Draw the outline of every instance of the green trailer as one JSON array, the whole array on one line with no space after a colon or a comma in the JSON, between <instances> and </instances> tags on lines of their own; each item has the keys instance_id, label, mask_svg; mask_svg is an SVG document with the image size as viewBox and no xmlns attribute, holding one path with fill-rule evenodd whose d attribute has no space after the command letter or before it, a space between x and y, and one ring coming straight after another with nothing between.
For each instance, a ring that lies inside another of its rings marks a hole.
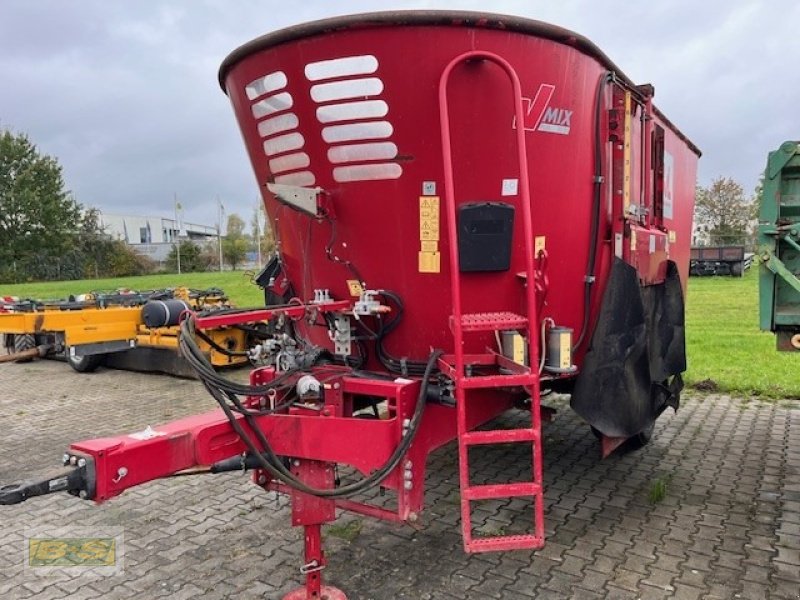
<instances>
[{"instance_id":1,"label":"green trailer","mask_svg":"<svg viewBox=\"0 0 800 600\"><path fill-rule=\"evenodd\" d=\"M775 332L778 350L796 351L800 349L800 141L787 141L769 155L764 180L763 193L759 212L760 306L760 329Z\"/></svg>"}]
</instances>

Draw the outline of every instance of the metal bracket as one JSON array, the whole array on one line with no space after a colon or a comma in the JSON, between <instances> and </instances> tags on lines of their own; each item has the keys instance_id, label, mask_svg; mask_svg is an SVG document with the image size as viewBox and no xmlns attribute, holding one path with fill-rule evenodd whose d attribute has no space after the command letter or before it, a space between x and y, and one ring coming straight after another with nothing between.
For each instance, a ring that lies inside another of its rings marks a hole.
<instances>
[{"instance_id":1,"label":"metal bracket","mask_svg":"<svg viewBox=\"0 0 800 600\"><path fill-rule=\"evenodd\" d=\"M319 197L323 190L318 187L312 188L272 183L268 183L267 188L275 197L279 201L299 211L315 218L320 216L320 206Z\"/></svg>"},{"instance_id":2,"label":"metal bracket","mask_svg":"<svg viewBox=\"0 0 800 600\"><path fill-rule=\"evenodd\" d=\"M772 251L766 248L762 248L759 255L763 265L769 270L782 278L793 288L800 294L800 281L772 252Z\"/></svg>"},{"instance_id":3,"label":"metal bracket","mask_svg":"<svg viewBox=\"0 0 800 600\"><path fill-rule=\"evenodd\" d=\"M313 560L308 563L303 565L299 569L301 574L305 575L306 574L321 571L325 569L326 565L320 564L317 560Z\"/></svg>"},{"instance_id":4,"label":"metal bracket","mask_svg":"<svg viewBox=\"0 0 800 600\"><path fill-rule=\"evenodd\" d=\"M334 318L334 330L330 333L335 346L334 353L340 355L347 356L351 354L351 344L352 342L350 321L347 315L337 314Z\"/></svg>"},{"instance_id":5,"label":"metal bracket","mask_svg":"<svg viewBox=\"0 0 800 600\"><path fill-rule=\"evenodd\" d=\"M136 346L135 340L130 339L122 340L84 344L73 345L68 348L70 356L80 357L89 355L104 354L126 351Z\"/></svg>"},{"instance_id":6,"label":"metal bracket","mask_svg":"<svg viewBox=\"0 0 800 600\"><path fill-rule=\"evenodd\" d=\"M646 217L649 213L649 209L647 207L636 204L631 204L628 209L628 214L634 217L638 218L642 218Z\"/></svg>"}]
</instances>

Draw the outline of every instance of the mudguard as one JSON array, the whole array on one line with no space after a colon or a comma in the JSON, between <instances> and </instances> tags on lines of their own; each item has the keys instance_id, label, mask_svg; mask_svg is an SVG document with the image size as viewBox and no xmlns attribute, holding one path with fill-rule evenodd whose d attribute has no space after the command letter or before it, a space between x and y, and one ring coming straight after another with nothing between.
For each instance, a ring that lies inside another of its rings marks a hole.
<instances>
[{"instance_id":1,"label":"mudguard","mask_svg":"<svg viewBox=\"0 0 800 600\"><path fill-rule=\"evenodd\" d=\"M684 302L680 279L675 262L668 261L665 283L642 287L635 268L617 258L613 264L594 332L571 398L572 409L605 436L627 438L646 430L668 406L678 409L680 392L683 386L681 374L686 368Z\"/></svg>"}]
</instances>

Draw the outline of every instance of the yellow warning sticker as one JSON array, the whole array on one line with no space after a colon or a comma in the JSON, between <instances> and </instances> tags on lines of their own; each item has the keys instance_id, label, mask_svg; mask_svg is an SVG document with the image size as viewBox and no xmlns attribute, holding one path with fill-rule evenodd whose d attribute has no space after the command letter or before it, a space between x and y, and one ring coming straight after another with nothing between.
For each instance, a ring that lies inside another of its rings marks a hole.
<instances>
[{"instance_id":1,"label":"yellow warning sticker","mask_svg":"<svg viewBox=\"0 0 800 600\"><path fill-rule=\"evenodd\" d=\"M439 273L441 270L441 262L440 258L441 256L440 252L432 252L420 251L418 254L418 270L422 273Z\"/></svg>"},{"instance_id":2,"label":"yellow warning sticker","mask_svg":"<svg viewBox=\"0 0 800 600\"><path fill-rule=\"evenodd\" d=\"M420 212L420 240L431 241L439 241L439 231L440 225L438 212L433 212L422 210Z\"/></svg>"},{"instance_id":3,"label":"yellow warning sticker","mask_svg":"<svg viewBox=\"0 0 800 600\"><path fill-rule=\"evenodd\" d=\"M668 232L668 239L670 243L675 243L676 241L676 233L673 229Z\"/></svg>"},{"instance_id":4,"label":"yellow warning sticker","mask_svg":"<svg viewBox=\"0 0 800 600\"><path fill-rule=\"evenodd\" d=\"M571 349L570 345L571 341L571 336L567 335L560 335L559 360L560 369L569 369L571 366Z\"/></svg>"},{"instance_id":5,"label":"yellow warning sticker","mask_svg":"<svg viewBox=\"0 0 800 600\"><path fill-rule=\"evenodd\" d=\"M419 196L420 206L420 235L419 272L426 273L440 273L440 255L438 245L440 237L440 200L438 196Z\"/></svg>"},{"instance_id":6,"label":"yellow warning sticker","mask_svg":"<svg viewBox=\"0 0 800 600\"><path fill-rule=\"evenodd\" d=\"M515 333L512 338L512 342L513 356L512 360L517 363L521 365L525 365L525 345L523 337L519 334Z\"/></svg>"},{"instance_id":7,"label":"yellow warning sticker","mask_svg":"<svg viewBox=\"0 0 800 600\"><path fill-rule=\"evenodd\" d=\"M438 241L429 241L421 240L421 251L426 252L438 252Z\"/></svg>"},{"instance_id":8,"label":"yellow warning sticker","mask_svg":"<svg viewBox=\"0 0 800 600\"><path fill-rule=\"evenodd\" d=\"M354 297L360 297L363 293L363 288L361 284L358 280L347 280L347 283L349 290L350 295Z\"/></svg>"},{"instance_id":9,"label":"yellow warning sticker","mask_svg":"<svg viewBox=\"0 0 800 600\"><path fill-rule=\"evenodd\" d=\"M420 241L439 241L439 230L438 221L434 222L428 221L421 221L420 226Z\"/></svg>"},{"instance_id":10,"label":"yellow warning sticker","mask_svg":"<svg viewBox=\"0 0 800 600\"><path fill-rule=\"evenodd\" d=\"M440 202L438 196L419 196L420 204L420 210L430 210L435 212L438 217Z\"/></svg>"},{"instance_id":11,"label":"yellow warning sticker","mask_svg":"<svg viewBox=\"0 0 800 600\"><path fill-rule=\"evenodd\" d=\"M637 243L637 237L636 232L635 230L631 230L630 241L630 248L631 252L635 252L636 251Z\"/></svg>"},{"instance_id":12,"label":"yellow warning sticker","mask_svg":"<svg viewBox=\"0 0 800 600\"><path fill-rule=\"evenodd\" d=\"M534 257L538 256L540 251L545 250L546 240L546 236L536 236L534 244Z\"/></svg>"},{"instance_id":13,"label":"yellow warning sticker","mask_svg":"<svg viewBox=\"0 0 800 600\"><path fill-rule=\"evenodd\" d=\"M631 113L632 97L630 91L626 91L624 103L625 116L624 121L624 135L623 164L624 168L623 187L623 205L625 214L627 214L630 206L632 159L631 136L632 138L632 118Z\"/></svg>"}]
</instances>

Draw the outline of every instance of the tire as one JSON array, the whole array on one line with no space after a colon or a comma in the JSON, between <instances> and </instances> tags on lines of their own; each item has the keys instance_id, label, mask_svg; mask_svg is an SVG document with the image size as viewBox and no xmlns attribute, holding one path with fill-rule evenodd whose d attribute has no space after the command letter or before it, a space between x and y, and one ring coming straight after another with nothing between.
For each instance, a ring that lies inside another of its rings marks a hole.
<instances>
[{"instance_id":1,"label":"tire","mask_svg":"<svg viewBox=\"0 0 800 600\"><path fill-rule=\"evenodd\" d=\"M13 338L13 350L11 344L8 344L12 354L18 353L35 348L36 346L36 341L34 335L30 334L16 334L12 336ZM32 358L25 358L16 362L29 362L33 360Z\"/></svg>"},{"instance_id":2,"label":"tire","mask_svg":"<svg viewBox=\"0 0 800 600\"><path fill-rule=\"evenodd\" d=\"M631 438L636 448L640 448L646 446L651 441L653 434L655 426L655 420L654 420L640 432Z\"/></svg>"},{"instance_id":3,"label":"tire","mask_svg":"<svg viewBox=\"0 0 800 600\"><path fill-rule=\"evenodd\" d=\"M80 373L87 373L95 371L103 362L105 355L103 354L99 354L79 356L72 355L67 348L66 358L68 363L73 370Z\"/></svg>"},{"instance_id":4,"label":"tire","mask_svg":"<svg viewBox=\"0 0 800 600\"><path fill-rule=\"evenodd\" d=\"M743 262L739 262L731 265L730 270L731 276L736 277L743 277Z\"/></svg>"}]
</instances>

